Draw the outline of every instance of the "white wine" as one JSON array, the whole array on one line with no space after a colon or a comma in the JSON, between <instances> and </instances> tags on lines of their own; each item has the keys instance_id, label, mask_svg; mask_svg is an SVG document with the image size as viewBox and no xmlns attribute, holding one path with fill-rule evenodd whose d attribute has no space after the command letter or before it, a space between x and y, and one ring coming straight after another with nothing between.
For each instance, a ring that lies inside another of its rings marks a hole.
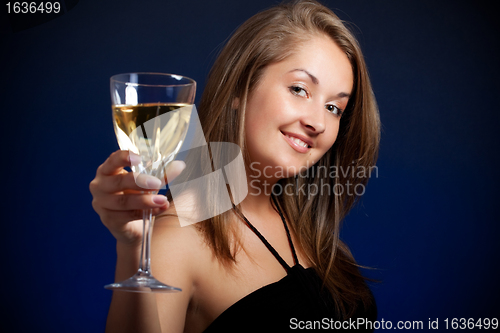
<instances>
[{"instance_id":1,"label":"white wine","mask_svg":"<svg viewBox=\"0 0 500 333\"><path fill-rule=\"evenodd\" d=\"M175 158L181 147L187 132L193 106L192 104L174 103L152 103L150 104L140 104L132 106L126 105L113 105L114 126L119 145L122 150L129 150L141 156L142 162L139 166L141 173L147 173L159 177L163 171L164 167Z\"/></svg>"}]
</instances>

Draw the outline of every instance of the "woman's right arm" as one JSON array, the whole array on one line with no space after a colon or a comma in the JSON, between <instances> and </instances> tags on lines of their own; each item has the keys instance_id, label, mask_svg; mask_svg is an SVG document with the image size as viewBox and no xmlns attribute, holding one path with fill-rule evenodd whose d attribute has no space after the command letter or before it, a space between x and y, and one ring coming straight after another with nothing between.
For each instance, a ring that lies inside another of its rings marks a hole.
<instances>
[{"instance_id":1,"label":"woman's right arm","mask_svg":"<svg viewBox=\"0 0 500 333\"><path fill-rule=\"evenodd\" d=\"M97 169L96 176L89 187L93 197L92 207L99 215L102 222L116 239L117 259L115 281L122 281L135 274L139 265L142 234L142 210L153 208L153 214L157 215L167 210L169 205L166 197L161 195L144 194L144 188L137 185L133 173L125 171L124 167L138 163L138 156L125 151L116 151ZM158 314L157 298L155 294L114 291L107 320L106 332L141 332L145 333L161 332L160 322ZM182 312L186 309L190 292L186 290L176 297L171 297L161 302L168 302L170 307ZM159 188L162 184L157 178L141 178L142 183L147 181L148 188ZM171 328L182 328L184 323L184 316L172 316ZM189 289L189 283L184 273L182 279L184 287ZM178 280L173 275L171 279ZM170 331L167 327L163 331ZM173 179L175 174L168 178ZM176 264L172 261L171 266ZM182 171L182 166L178 171Z\"/></svg>"}]
</instances>

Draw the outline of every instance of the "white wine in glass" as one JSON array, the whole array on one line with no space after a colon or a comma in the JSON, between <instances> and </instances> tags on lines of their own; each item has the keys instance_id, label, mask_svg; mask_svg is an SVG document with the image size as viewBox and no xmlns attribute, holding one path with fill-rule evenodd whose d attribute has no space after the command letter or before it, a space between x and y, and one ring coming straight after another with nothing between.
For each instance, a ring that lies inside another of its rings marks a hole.
<instances>
[{"instance_id":1,"label":"white wine in glass","mask_svg":"<svg viewBox=\"0 0 500 333\"><path fill-rule=\"evenodd\" d=\"M113 76L110 81L113 117L115 132L121 150L128 150L140 156L141 162L132 168L136 182L141 175L151 175L167 183L166 171L184 143L194 105L196 82L189 78L179 75L155 73L128 73ZM143 211L143 235L140 262L140 266L137 273L127 280L106 285L107 289L141 292L176 292L182 290L163 283L155 279L151 273L150 262L150 251L151 235L154 219L151 209ZM144 190L149 193L158 193L148 189Z\"/></svg>"}]
</instances>

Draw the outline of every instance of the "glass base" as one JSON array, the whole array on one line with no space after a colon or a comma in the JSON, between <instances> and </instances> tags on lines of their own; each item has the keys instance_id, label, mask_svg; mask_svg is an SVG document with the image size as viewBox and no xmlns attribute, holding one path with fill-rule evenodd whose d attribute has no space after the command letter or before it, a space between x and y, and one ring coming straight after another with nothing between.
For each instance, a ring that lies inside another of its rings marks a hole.
<instances>
[{"instance_id":1,"label":"glass base","mask_svg":"<svg viewBox=\"0 0 500 333\"><path fill-rule=\"evenodd\" d=\"M134 292L151 293L151 292L160 293L170 293L183 291L179 288L173 287L165 284L157 280L149 273L138 271L135 275L128 279L123 281L106 285L104 288L114 290Z\"/></svg>"}]
</instances>

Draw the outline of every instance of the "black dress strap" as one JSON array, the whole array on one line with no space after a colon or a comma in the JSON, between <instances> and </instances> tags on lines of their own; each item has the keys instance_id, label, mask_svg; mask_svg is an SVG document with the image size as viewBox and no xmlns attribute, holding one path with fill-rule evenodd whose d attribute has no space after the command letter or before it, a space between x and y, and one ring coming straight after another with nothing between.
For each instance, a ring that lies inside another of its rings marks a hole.
<instances>
[{"instance_id":1,"label":"black dress strap","mask_svg":"<svg viewBox=\"0 0 500 333\"><path fill-rule=\"evenodd\" d=\"M287 272L289 271L290 267L285 261L264 237L251 223L233 203L233 210L243 219L245 223L259 238ZM298 260L291 238L289 230L287 226L286 221L273 195L273 200L283 222L286 232L289 243L291 248L294 261L294 265L298 264Z\"/></svg>"},{"instance_id":2,"label":"black dress strap","mask_svg":"<svg viewBox=\"0 0 500 333\"><path fill-rule=\"evenodd\" d=\"M285 228L290 247L291 248L294 262L294 266L295 265L299 264L298 258L296 254L296 253L291 237L286 221L283 214L275 197L275 196L272 195L271 197L272 197L274 204L281 218Z\"/></svg>"}]
</instances>

